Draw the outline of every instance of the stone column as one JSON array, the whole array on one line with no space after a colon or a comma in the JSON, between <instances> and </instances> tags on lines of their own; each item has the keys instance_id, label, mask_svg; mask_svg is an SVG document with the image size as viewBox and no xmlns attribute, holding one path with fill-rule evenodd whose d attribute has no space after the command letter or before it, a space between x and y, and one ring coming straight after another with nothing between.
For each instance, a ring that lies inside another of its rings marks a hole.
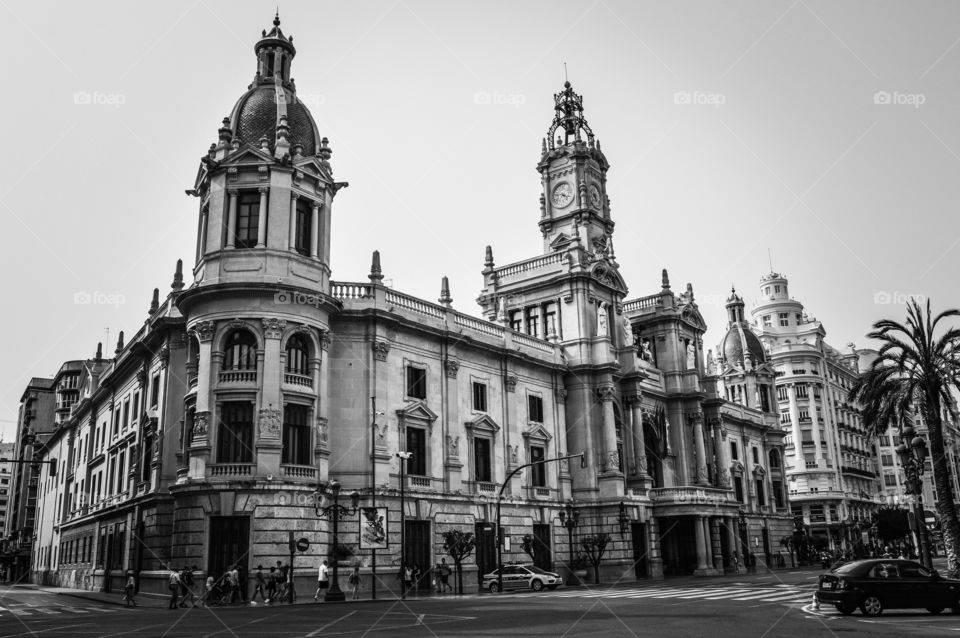
<instances>
[{"instance_id":1,"label":"stone column","mask_svg":"<svg viewBox=\"0 0 960 638\"><path fill-rule=\"evenodd\" d=\"M262 318L264 340L263 351L262 376L259 380L261 391L260 407L257 420L257 430L254 437L256 452L257 471L261 474L280 476L280 451L282 447L282 422L283 408L280 388L282 375L280 360L280 339L286 327L286 321L275 318Z\"/></svg>"},{"instance_id":2,"label":"stone column","mask_svg":"<svg viewBox=\"0 0 960 638\"><path fill-rule=\"evenodd\" d=\"M326 190L324 200L321 209L323 212L323 220L321 238L323 245L323 249L321 255L321 260L327 263L330 258L330 254L332 221L332 203L333 195L330 190Z\"/></svg>"},{"instance_id":3,"label":"stone column","mask_svg":"<svg viewBox=\"0 0 960 638\"><path fill-rule=\"evenodd\" d=\"M235 246L237 213L238 191L235 189L228 190L229 199L228 216L226 246L232 248Z\"/></svg>"},{"instance_id":4,"label":"stone column","mask_svg":"<svg viewBox=\"0 0 960 638\"><path fill-rule=\"evenodd\" d=\"M661 540L658 521L655 517L651 516L648 525L648 536L649 534L648 546L650 577L653 579L663 579L663 563L660 542Z\"/></svg>"},{"instance_id":5,"label":"stone column","mask_svg":"<svg viewBox=\"0 0 960 638\"><path fill-rule=\"evenodd\" d=\"M739 574L738 567L734 567L733 557L738 550L739 540L739 529L736 517L726 517L724 523L729 533L727 534L728 554L730 556L731 564L730 570ZM740 557L738 564L741 568L743 565L743 557Z\"/></svg>"},{"instance_id":6,"label":"stone column","mask_svg":"<svg viewBox=\"0 0 960 638\"><path fill-rule=\"evenodd\" d=\"M641 399L640 395L631 398L630 402L632 418L632 427L633 449L639 477L645 480L650 480L650 476L647 461L643 422L643 417Z\"/></svg>"},{"instance_id":7,"label":"stone column","mask_svg":"<svg viewBox=\"0 0 960 638\"><path fill-rule=\"evenodd\" d=\"M718 573L723 574L723 556L719 526L719 518L713 517L708 519L709 538L713 556L713 567Z\"/></svg>"},{"instance_id":8,"label":"stone column","mask_svg":"<svg viewBox=\"0 0 960 638\"><path fill-rule=\"evenodd\" d=\"M290 214L289 241L289 250L296 250L297 218L297 206L299 195L295 193L291 193Z\"/></svg>"},{"instance_id":9,"label":"stone column","mask_svg":"<svg viewBox=\"0 0 960 638\"><path fill-rule=\"evenodd\" d=\"M565 411L565 403L568 391L561 386L554 391L554 400L557 415L556 430L557 439L556 443L558 455L568 455L578 452L570 449L567 437L567 429ZM559 484L553 485L554 472L548 472L548 486L557 488L561 502L572 499L572 490L569 460L559 462ZM588 449L583 451L589 454Z\"/></svg>"},{"instance_id":10,"label":"stone column","mask_svg":"<svg viewBox=\"0 0 960 638\"><path fill-rule=\"evenodd\" d=\"M794 467L795 471L805 471L805 458L803 450L803 445L802 434L799 421L799 412L796 395L796 388L794 384L788 384L788 389L789 411L792 424L792 435L794 447Z\"/></svg>"},{"instance_id":11,"label":"stone column","mask_svg":"<svg viewBox=\"0 0 960 638\"><path fill-rule=\"evenodd\" d=\"M688 420L692 423L693 429L696 458L696 478L695 483L698 485L709 485L707 467L705 455L705 447L703 427L703 417L702 413L698 412L688 416Z\"/></svg>"},{"instance_id":12,"label":"stone column","mask_svg":"<svg viewBox=\"0 0 960 638\"><path fill-rule=\"evenodd\" d=\"M210 428L214 427L211 410L211 381L216 372L212 365L212 341L216 327L214 321L199 321L189 329L195 334L199 342L196 402L191 443L189 449L189 477L194 478L204 478L207 464L210 458L211 445Z\"/></svg>"},{"instance_id":13,"label":"stone column","mask_svg":"<svg viewBox=\"0 0 960 638\"><path fill-rule=\"evenodd\" d=\"M312 202L311 223L311 233L310 256L315 259L318 257L319 243L319 220L321 212L320 203L318 202Z\"/></svg>"},{"instance_id":14,"label":"stone column","mask_svg":"<svg viewBox=\"0 0 960 638\"><path fill-rule=\"evenodd\" d=\"M722 419L716 416L712 421L714 441L716 449L717 475L717 485L722 488L731 488L729 447L723 434Z\"/></svg>"},{"instance_id":15,"label":"stone column","mask_svg":"<svg viewBox=\"0 0 960 638\"><path fill-rule=\"evenodd\" d=\"M269 187L261 187L258 189L260 195L258 219L258 231L256 247L261 248L266 246L266 230L267 206Z\"/></svg>"},{"instance_id":16,"label":"stone column","mask_svg":"<svg viewBox=\"0 0 960 638\"><path fill-rule=\"evenodd\" d=\"M614 387L610 385L604 385L597 389L602 403L602 417L603 463L602 469L604 473L619 473L619 457L617 449L613 398L614 400Z\"/></svg>"},{"instance_id":17,"label":"stone column","mask_svg":"<svg viewBox=\"0 0 960 638\"><path fill-rule=\"evenodd\" d=\"M314 386L317 390L317 409L316 426L318 431L317 436L317 444L318 480L323 482L328 480L328 472L330 451L328 422L329 416L329 380L330 376L329 349L331 342L330 336L326 330L320 330L319 341L320 350L317 354L319 361L319 379L314 381ZM386 424L381 424L385 431Z\"/></svg>"},{"instance_id":18,"label":"stone column","mask_svg":"<svg viewBox=\"0 0 960 638\"><path fill-rule=\"evenodd\" d=\"M704 530L704 517L698 515L694 520L695 540L696 544L697 566L695 573L703 574L709 567L707 560L707 553L706 538Z\"/></svg>"},{"instance_id":19,"label":"stone column","mask_svg":"<svg viewBox=\"0 0 960 638\"><path fill-rule=\"evenodd\" d=\"M198 232L198 241L196 261L199 262L201 258L205 255L206 251L207 236L208 232L209 205L205 205L201 210L200 225Z\"/></svg>"},{"instance_id":20,"label":"stone column","mask_svg":"<svg viewBox=\"0 0 960 638\"><path fill-rule=\"evenodd\" d=\"M819 421L816 409L816 404L814 396L814 388L813 384L808 384L808 405L811 421L812 432L815 448L815 457L819 468L823 463L824 459L820 434Z\"/></svg>"}]
</instances>

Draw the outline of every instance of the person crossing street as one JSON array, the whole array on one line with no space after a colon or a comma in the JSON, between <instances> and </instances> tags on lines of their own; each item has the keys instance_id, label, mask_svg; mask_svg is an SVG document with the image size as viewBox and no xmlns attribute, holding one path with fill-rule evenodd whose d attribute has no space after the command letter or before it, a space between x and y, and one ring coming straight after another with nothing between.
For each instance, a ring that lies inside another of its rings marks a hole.
<instances>
[{"instance_id":1,"label":"person crossing street","mask_svg":"<svg viewBox=\"0 0 960 638\"><path fill-rule=\"evenodd\" d=\"M321 592L327 590L329 587L329 571L326 560L323 560L318 571L318 585L314 596L314 600L317 601Z\"/></svg>"}]
</instances>

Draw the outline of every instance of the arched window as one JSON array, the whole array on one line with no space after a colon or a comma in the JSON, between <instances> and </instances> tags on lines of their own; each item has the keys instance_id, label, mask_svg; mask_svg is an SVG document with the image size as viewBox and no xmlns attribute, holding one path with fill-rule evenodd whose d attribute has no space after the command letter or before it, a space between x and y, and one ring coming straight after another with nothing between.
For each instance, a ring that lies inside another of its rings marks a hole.
<instances>
[{"instance_id":1,"label":"arched window","mask_svg":"<svg viewBox=\"0 0 960 638\"><path fill-rule=\"evenodd\" d=\"M256 370L256 340L248 330L235 330L228 337L225 343L222 370Z\"/></svg>"},{"instance_id":2,"label":"arched window","mask_svg":"<svg viewBox=\"0 0 960 638\"><path fill-rule=\"evenodd\" d=\"M780 468L780 460L778 452L775 450L771 450L769 453L769 466L771 469L776 468Z\"/></svg>"},{"instance_id":3,"label":"arched window","mask_svg":"<svg viewBox=\"0 0 960 638\"><path fill-rule=\"evenodd\" d=\"M305 338L300 335L293 335L288 341L286 347L286 373L309 376L309 349Z\"/></svg>"}]
</instances>

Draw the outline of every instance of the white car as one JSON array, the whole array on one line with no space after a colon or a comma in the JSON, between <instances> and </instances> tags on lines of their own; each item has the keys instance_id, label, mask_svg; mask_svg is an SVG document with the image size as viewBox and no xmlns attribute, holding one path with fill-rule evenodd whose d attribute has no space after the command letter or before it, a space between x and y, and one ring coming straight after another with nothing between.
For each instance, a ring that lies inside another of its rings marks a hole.
<instances>
[{"instance_id":1,"label":"white car","mask_svg":"<svg viewBox=\"0 0 960 638\"><path fill-rule=\"evenodd\" d=\"M503 570L502 582L504 590L513 589L531 589L535 591L540 591L545 588L553 590L563 583L562 577L555 573L546 571L533 565L504 565ZM484 575L481 587L493 593L500 592L499 578L499 569Z\"/></svg>"}]
</instances>

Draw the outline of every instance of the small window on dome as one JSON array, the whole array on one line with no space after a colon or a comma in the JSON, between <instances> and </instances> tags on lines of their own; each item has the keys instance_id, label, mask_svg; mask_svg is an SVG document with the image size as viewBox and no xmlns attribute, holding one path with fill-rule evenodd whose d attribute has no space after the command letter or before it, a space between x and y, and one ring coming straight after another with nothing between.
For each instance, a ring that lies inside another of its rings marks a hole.
<instances>
[{"instance_id":1,"label":"small window on dome","mask_svg":"<svg viewBox=\"0 0 960 638\"><path fill-rule=\"evenodd\" d=\"M272 51L268 50L264 52L265 60L265 68L266 70L265 77L273 77L275 69L274 68L274 56Z\"/></svg>"}]
</instances>

